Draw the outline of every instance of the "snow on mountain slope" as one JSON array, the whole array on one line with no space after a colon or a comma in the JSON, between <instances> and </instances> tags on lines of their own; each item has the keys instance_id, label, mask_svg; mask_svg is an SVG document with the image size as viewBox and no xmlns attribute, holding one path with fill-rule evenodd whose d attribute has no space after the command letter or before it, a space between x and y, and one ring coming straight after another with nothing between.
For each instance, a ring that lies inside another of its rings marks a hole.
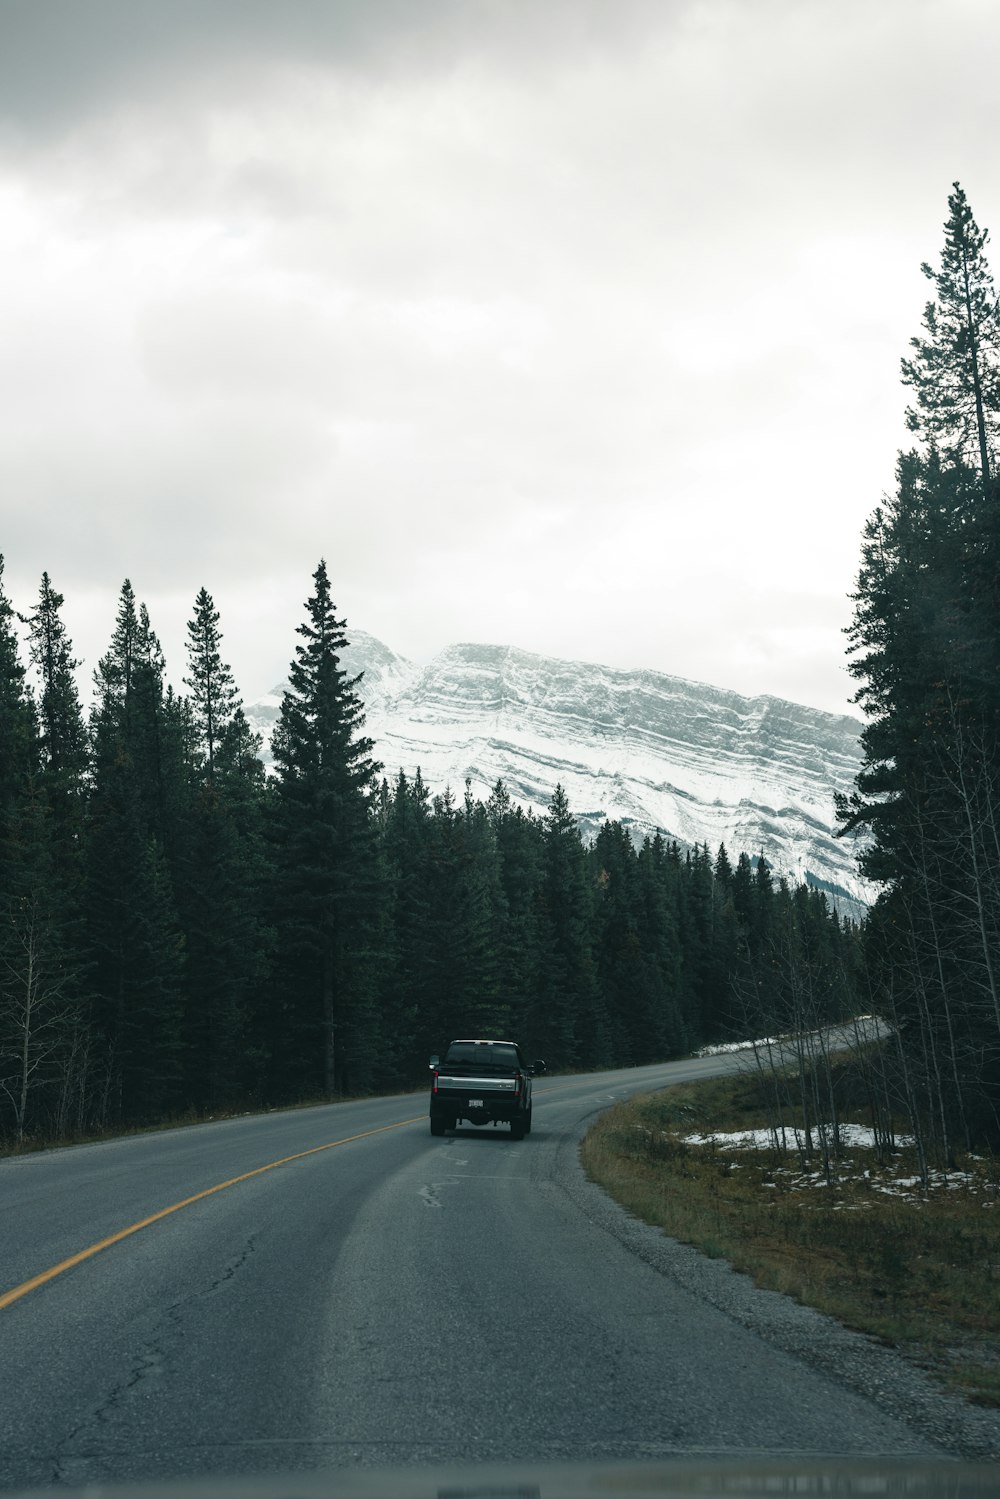
<instances>
[{"instance_id":1,"label":"snow on mountain slope","mask_svg":"<svg viewBox=\"0 0 1000 1499\"><path fill-rule=\"evenodd\" d=\"M857 877L852 847L833 838L833 792L851 789L860 758L857 721L769 697L746 698L729 691L649 671L634 671L543 657L501 645L461 644L448 647L424 668L397 656L372 637L356 632L343 663L352 672L365 671L359 691L366 704L367 728L390 781L401 767L410 775L419 767L432 792L449 786L460 796L468 778L474 795L484 799L500 778L514 799L543 812L559 782L586 834L594 834L605 819L619 820L639 836L658 830L689 845L706 842L713 853L723 841L733 858L740 850L759 854L793 881L806 879L842 898L843 909L855 911L868 894ZM268 736L280 701L281 687L246 711L258 730Z\"/></svg>"}]
</instances>

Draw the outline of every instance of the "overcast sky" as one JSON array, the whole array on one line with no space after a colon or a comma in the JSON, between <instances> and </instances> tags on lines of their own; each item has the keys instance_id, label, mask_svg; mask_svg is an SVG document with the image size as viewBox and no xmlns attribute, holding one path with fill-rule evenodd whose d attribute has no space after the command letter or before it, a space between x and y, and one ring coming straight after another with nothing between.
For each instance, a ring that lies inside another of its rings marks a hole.
<instances>
[{"instance_id":1,"label":"overcast sky","mask_svg":"<svg viewBox=\"0 0 1000 1499\"><path fill-rule=\"evenodd\" d=\"M889 486L904 433L899 364L926 301L920 261L938 258L951 181L961 179L980 225L1000 222L996 73L1000 11L990 0L270 0L0 0L0 488L7 591L22 611L32 607L43 568L66 598L65 619L89 674L108 642L123 577L148 605L176 685L184 674L184 626L202 584L221 610L226 653L248 702L284 676L318 557L326 556L340 613L402 654L424 660L451 641L494 641L560 656L656 670L845 712L852 689L842 655L863 520Z\"/></svg>"}]
</instances>

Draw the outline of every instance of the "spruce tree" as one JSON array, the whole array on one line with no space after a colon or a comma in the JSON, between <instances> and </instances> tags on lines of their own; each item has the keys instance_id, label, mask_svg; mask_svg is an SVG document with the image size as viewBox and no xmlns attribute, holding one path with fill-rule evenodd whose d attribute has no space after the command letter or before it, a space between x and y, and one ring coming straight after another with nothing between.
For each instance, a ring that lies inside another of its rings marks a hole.
<instances>
[{"instance_id":1,"label":"spruce tree","mask_svg":"<svg viewBox=\"0 0 1000 1499\"><path fill-rule=\"evenodd\" d=\"M89 752L75 675L78 663L60 613L64 600L44 573L37 606L27 620L30 658L38 677L40 763L36 784L37 798L26 811L23 847L32 849L32 877L21 887L30 894L33 939L40 974L46 966L57 979L50 981L49 996L59 1015L48 1020L46 1044L51 1047L50 1060L59 1059L57 1102L49 1106L49 1118L60 1128L66 1128L88 1092L87 1062L90 1019L88 969L86 955L84 866L86 775L89 765Z\"/></svg>"},{"instance_id":2,"label":"spruce tree","mask_svg":"<svg viewBox=\"0 0 1000 1499\"><path fill-rule=\"evenodd\" d=\"M184 829L179 826L177 782L183 778L178 758L183 716L178 704L164 705L162 653L144 605L138 608L128 579L122 587L113 639L95 674L97 698L92 714L93 771L88 807L86 849L87 923L93 968L96 1077L91 1112L95 1123L149 1118L181 1101L181 1035L184 982L184 946L171 874Z\"/></svg>"},{"instance_id":3,"label":"spruce tree","mask_svg":"<svg viewBox=\"0 0 1000 1499\"><path fill-rule=\"evenodd\" d=\"M229 667L221 660L220 616L204 587L196 597L193 616L188 625L188 674L184 679L192 694L183 704L190 730L185 737L185 759L192 792L179 815L186 834L176 853L178 905L187 940L184 1041L186 1082L192 1100L203 1109L224 1106L259 1088L260 1056L253 1033L260 989L265 978L270 937L262 906L264 871L263 828L264 783L259 740L250 730Z\"/></svg>"},{"instance_id":4,"label":"spruce tree","mask_svg":"<svg viewBox=\"0 0 1000 1499\"><path fill-rule=\"evenodd\" d=\"M539 939L540 917L540 895L543 861L543 833L540 821L512 801L503 782L497 781L485 806L496 844L503 901L500 942L500 969L511 1018L511 1032L527 1043L532 1033L541 962Z\"/></svg>"},{"instance_id":5,"label":"spruce tree","mask_svg":"<svg viewBox=\"0 0 1000 1499\"><path fill-rule=\"evenodd\" d=\"M428 912L426 937L431 979L426 1020L430 1023L433 1048L457 1035L504 1036L509 1026L510 1006L501 977L500 963L504 902L495 837L485 808L473 799L467 787L464 803L458 806L449 789L433 800L429 827L427 877Z\"/></svg>"},{"instance_id":6,"label":"spruce tree","mask_svg":"<svg viewBox=\"0 0 1000 1499\"><path fill-rule=\"evenodd\" d=\"M544 857L540 901L539 939L540 945L538 997L531 1040L535 1051L551 1065L566 1068L575 1065L596 1066L606 1061L609 1045L604 1012L593 959L593 892L587 877L587 862L578 827L561 784L555 788L544 825Z\"/></svg>"},{"instance_id":7,"label":"spruce tree","mask_svg":"<svg viewBox=\"0 0 1000 1499\"><path fill-rule=\"evenodd\" d=\"M396 1068L398 1082L417 1076L429 1053L444 1044L437 1031L436 998L433 948L431 875L433 834L428 793L418 768L412 780L400 769L391 792L386 788L380 834L388 927L381 1008L386 1024L386 1046L390 1068Z\"/></svg>"},{"instance_id":8,"label":"spruce tree","mask_svg":"<svg viewBox=\"0 0 1000 1499\"><path fill-rule=\"evenodd\" d=\"M706 845L698 845L685 858L680 887L680 931L684 954L683 1015L686 1035L692 1038L701 1036L712 1029L720 1003L716 988L719 979L716 940L717 917L715 884L712 862Z\"/></svg>"},{"instance_id":9,"label":"spruce tree","mask_svg":"<svg viewBox=\"0 0 1000 1499\"><path fill-rule=\"evenodd\" d=\"M637 857L638 941L647 963L652 965L652 992L650 1001L653 1014L651 1034L647 1043L646 1060L655 1061L683 1052L693 1039L685 1024L683 1009L682 954L679 934L675 893L665 854L664 840L659 832L651 839L645 839ZM694 1035L701 1037L703 1030L700 1026Z\"/></svg>"},{"instance_id":10,"label":"spruce tree","mask_svg":"<svg viewBox=\"0 0 1000 1499\"><path fill-rule=\"evenodd\" d=\"M937 271L925 262L920 268L934 287L934 298L925 305L924 335L911 338L914 357L902 361L903 382L914 391L916 405L907 409L907 426L921 437L926 447L939 447L954 460L978 468L982 494L988 493L995 468L996 423L1000 412L1000 310L985 252L989 232L978 228L963 189L957 181L948 199L949 215L944 227L945 239Z\"/></svg>"},{"instance_id":11,"label":"spruce tree","mask_svg":"<svg viewBox=\"0 0 1000 1499\"><path fill-rule=\"evenodd\" d=\"M75 676L79 662L73 658L72 646L60 613L65 598L53 588L47 571L42 578L38 604L26 621L29 632L29 656L40 678L39 705L40 742L48 800L55 816L65 816L71 806L78 803L88 758L85 729Z\"/></svg>"},{"instance_id":12,"label":"spruce tree","mask_svg":"<svg viewBox=\"0 0 1000 1499\"><path fill-rule=\"evenodd\" d=\"M750 858L744 851L738 855L737 862L732 877L732 895L735 913L741 927L753 944L756 938L753 867Z\"/></svg>"},{"instance_id":13,"label":"spruce tree","mask_svg":"<svg viewBox=\"0 0 1000 1499\"><path fill-rule=\"evenodd\" d=\"M350 677L340 664L347 641L344 622L336 617L325 561L314 572L314 591L309 600L272 744L277 774L274 811L275 907L279 932L278 975L279 1008L274 1042L280 1085L319 1089L329 1096L338 1087L366 1082L371 1069L370 1044L376 1023L370 951L375 904L381 897L370 807L378 766L371 756L372 741L363 735L364 713L358 692L361 676Z\"/></svg>"},{"instance_id":14,"label":"spruce tree","mask_svg":"<svg viewBox=\"0 0 1000 1499\"><path fill-rule=\"evenodd\" d=\"M619 822L604 822L589 853L590 877L595 892L592 936L595 970L607 1019L607 1035L610 1059L635 1064L637 1034L642 1024L635 1011L644 997L640 974L641 955L637 938L633 881L634 851L627 833Z\"/></svg>"},{"instance_id":15,"label":"spruce tree","mask_svg":"<svg viewBox=\"0 0 1000 1499\"><path fill-rule=\"evenodd\" d=\"M138 651L139 621L135 596L130 580L126 577L121 588L115 626L109 650L99 663L95 678L95 684L100 698L122 710L129 698Z\"/></svg>"},{"instance_id":16,"label":"spruce tree","mask_svg":"<svg viewBox=\"0 0 1000 1499\"><path fill-rule=\"evenodd\" d=\"M467 779L462 814L462 854L465 877L460 906L466 916L468 939L466 963L469 976L468 1025L482 1036L504 1036L510 1032L511 998L501 966L503 935L507 915L505 893L502 882L499 851L494 828L485 805L474 798Z\"/></svg>"},{"instance_id":17,"label":"spruce tree","mask_svg":"<svg viewBox=\"0 0 1000 1499\"><path fill-rule=\"evenodd\" d=\"M189 675L184 678L184 684L190 688L193 719L204 758L206 776L209 782L214 781L216 759L219 747L231 723L233 714L238 704L238 697L230 668L221 658L221 633L219 629L219 615L211 596L203 586L195 598L194 613L187 626Z\"/></svg>"}]
</instances>

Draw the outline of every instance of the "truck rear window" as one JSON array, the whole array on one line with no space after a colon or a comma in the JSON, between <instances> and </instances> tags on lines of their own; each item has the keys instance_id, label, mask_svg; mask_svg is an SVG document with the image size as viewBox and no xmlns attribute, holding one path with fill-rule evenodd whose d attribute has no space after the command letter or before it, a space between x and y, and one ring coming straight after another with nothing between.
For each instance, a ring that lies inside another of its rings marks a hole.
<instances>
[{"instance_id":1,"label":"truck rear window","mask_svg":"<svg viewBox=\"0 0 1000 1499\"><path fill-rule=\"evenodd\" d=\"M446 1064L466 1065L511 1070L518 1068L518 1056L516 1047L509 1044L493 1044L453 1043L448 1049L445 1060Z\"/></svg>"}]
</instances>

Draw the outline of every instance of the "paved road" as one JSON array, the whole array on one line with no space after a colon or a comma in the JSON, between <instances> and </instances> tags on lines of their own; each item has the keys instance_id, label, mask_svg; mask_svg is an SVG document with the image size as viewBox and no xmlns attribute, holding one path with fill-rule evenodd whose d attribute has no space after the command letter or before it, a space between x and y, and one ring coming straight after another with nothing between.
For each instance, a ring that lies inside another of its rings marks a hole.
<instances>
[{"instance_id":1,"label":"paved road","mask_svg":"<svg viewBox=\"0 0 1000 1499\"><path fill-rule=\"evenodd\" d=\"M498 1128L430 1138L423 1094L256 1117L0 1162L0 1295L134 1223L246 1172L254 1175L172 1212L26 1293L0 1310L0 1487L416 1462L746 1453L935 1454L939 1450L871 1403L755 1335L631 1251L583 1201L576 1145L589 1120L615 1097L732 1066L727 1057L537 1083L534 1134L520 1143Z\"/></svg>"}]
</instances>

